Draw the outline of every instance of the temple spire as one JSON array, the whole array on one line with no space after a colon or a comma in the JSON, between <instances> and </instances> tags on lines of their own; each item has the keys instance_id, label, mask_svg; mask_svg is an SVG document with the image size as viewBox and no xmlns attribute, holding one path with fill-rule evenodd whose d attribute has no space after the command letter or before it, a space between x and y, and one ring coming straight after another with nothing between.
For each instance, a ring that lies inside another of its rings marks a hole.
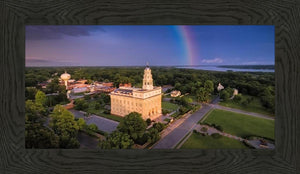
<instances>
[{"instance_id":1,"label":"temple spire","mask_svg":"<svg viewBox=\"0 0 300 174\"><path fill-rule=\"evenodd\" d=\"M148 63L147 61L147 66L144 71L143 84L143 85L142 89L147 90L152 90L153 88L153 81L152 77L151 70L149 67Z\"/></svg>"}]
</instances>

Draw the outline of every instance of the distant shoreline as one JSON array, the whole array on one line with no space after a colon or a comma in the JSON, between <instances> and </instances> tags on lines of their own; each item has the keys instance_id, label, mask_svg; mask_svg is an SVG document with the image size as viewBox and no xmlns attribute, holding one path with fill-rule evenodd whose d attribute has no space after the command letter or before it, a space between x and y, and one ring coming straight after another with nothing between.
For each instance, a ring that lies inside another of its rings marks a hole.
<instances>
[{"instance_id":1,"label":"distant shoreline","mask_svg":"<svg viewBox=\"0 0 300 174\"><path fill-rule=\"evenodd\" d=\"M273 70L275 69L275 65L220 65L216 67L227 68L242 69L266 69Z\"/></svg>"},{"instance_id":2,"label":"distant shoreline","mask_svg":"<svg viewBox=\"0 0 300 174\"><path fill-rule=\"evenodd\" d=\"M270 69L274 70L275 69L275 65L153 65L150 67L164 67L169 68L188 67L216 67L225 68L244 69ZM57 68L80 67L84 68L85 67L91 67L98 68L96 67L103 68L126 68L126 67L130 68L134 68L145 67L145 65L127 65L123 66L119 65L111 66L107 65L109 66L65 66L61 65L63 66L25 66L25 68Z\"/></svg>"}]
</instances>

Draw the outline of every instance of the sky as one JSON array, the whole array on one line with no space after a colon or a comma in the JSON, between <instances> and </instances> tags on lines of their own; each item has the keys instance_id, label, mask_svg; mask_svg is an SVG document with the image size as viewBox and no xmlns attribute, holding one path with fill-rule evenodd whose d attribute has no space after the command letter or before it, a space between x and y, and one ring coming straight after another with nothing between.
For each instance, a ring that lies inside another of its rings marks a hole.
<instances>
[{"instance_id":1,"label":"sky","mask_svg":"<svg viewBox=\"0 0 300 174\"><path fill-rule=\"evenodd\" d=\"M53 25L30 25L26 27L25 49L26 61L26 66L144 66L148 61L150 66L201 65L274 65L275 57L274 26L268 25L237 25L233 26L221 25L182 25L178 26L170 25L95 25L61 25L57 26Z\"/></svg>"}]
</instances>

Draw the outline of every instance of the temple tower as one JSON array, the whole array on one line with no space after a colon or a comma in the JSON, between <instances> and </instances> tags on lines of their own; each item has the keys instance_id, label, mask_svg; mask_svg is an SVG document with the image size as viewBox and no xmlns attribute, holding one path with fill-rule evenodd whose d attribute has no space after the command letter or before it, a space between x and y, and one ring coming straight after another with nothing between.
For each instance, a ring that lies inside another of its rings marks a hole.
<instances>
[{"instance_id":1,"label":"temple tower","mask_svg":"<svg viewBox=\"0 0 300 174\"><path fill-rule=\"evenodd\" d=\"M147 90L152 90L153 88L153 81L150 67L149 66L147 62L147 65L144 71L143 84L143 85L142 89Z\"/></svg>"}]
</instances>

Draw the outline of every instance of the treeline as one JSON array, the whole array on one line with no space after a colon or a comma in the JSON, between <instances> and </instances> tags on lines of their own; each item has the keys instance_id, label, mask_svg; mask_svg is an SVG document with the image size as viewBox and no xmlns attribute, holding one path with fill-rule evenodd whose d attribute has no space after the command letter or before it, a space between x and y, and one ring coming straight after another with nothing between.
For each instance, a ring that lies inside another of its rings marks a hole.
<instances>
[{"instance_id":1,"label":"treeline","mask_svg":"<svg viewBox=\"0 0 300 174\"><path fill-rule=\"evenodd\" d=\"M240 93L260 97L268 95L273 95L275 84L275 80L274 73L270 72L222 72L188 69L165 67L151 67L154 81L154 84L158 86L167 85L171 85L180 90L182 94L187 93L194 95L200 94L199 88L204 87L206 81L208 80L212 81L214 90L213 93L217 93L216 88L220 82L225 88L229 87L238 89ZM37 86L37 84L50 78L60 77L58 76L66 71L70 74L72 79L87 79L89 83L93 81L109 81L114 82L115 87L118 87L120 83L130 83L134 86L138 87L142 87L142 82L144 67L133 67L129 68L119 67L75 67L63 68L58 67L54 68L26 68L25 77L25 86ZM266 87L270 89L270 92L265 91ZM265 101L273 99L270 97L269 99L265 99ZM204 92L202 88L202 93Z\"/></svg>"}]
</instances>

